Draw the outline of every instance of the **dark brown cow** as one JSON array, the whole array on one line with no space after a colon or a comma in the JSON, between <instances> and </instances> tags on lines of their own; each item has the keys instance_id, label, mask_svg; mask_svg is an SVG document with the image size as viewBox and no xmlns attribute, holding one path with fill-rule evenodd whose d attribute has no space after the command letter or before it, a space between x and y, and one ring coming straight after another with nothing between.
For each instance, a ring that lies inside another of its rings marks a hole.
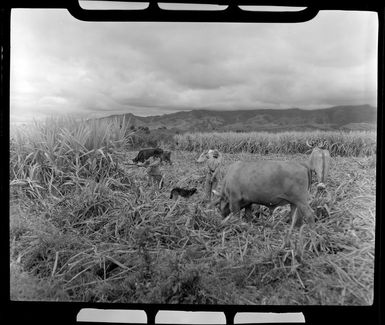
<instances>
[{"instance_id":1,"label":"dark brown cow","mask_svg":"<svg viewBox=\"0 0 385 325\"><path fill-rule=\"evenodd\" d=\"M260 204L268 207L272 212L276 207L290 204L291 209L290 214L292 221L291 230L294 225L298 226L302 224L302 216L305 216L308 222L313 226L314 222L313 209L308 205L310 182L310 170L304 165L300 163L292 161L282 161L260 160L256 161L245 162L239 161L232 164L229 168L224 178L219 199L214 204L219 207L221 213L223 218L227 217L230 213L238 213L243 207L248 218L251 214L251 207L253 203ZM298 219L295 213L297 208L299 210Z\"/></svg>"},{"instance_id":2,"label":"dark brown cow","mask_svg":"<svg viewBox=\"0 0 385 325\"><path fill-rule=\"evenodd\" d=\"M155 157L160 158L164 151L160 148L147 148L139 151L138 155L132 160L134 163L138 163L139 162L143 163L148 159L151 157Z\"/></svg>"}]
</instances>

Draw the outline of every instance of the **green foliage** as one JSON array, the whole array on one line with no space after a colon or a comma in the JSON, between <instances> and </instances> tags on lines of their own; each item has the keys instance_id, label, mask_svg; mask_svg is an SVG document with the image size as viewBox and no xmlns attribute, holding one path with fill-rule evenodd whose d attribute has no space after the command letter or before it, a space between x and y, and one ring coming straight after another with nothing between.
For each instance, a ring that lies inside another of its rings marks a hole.
<instances>
[{"instance_id":1,"label":"green foliage","mask_svg":"<svg viewBox=\"0 0 385 325\"><path fill-rule=\"evenodd\" d=\"M90 177L96 179L105 178L118 170L119 150L124 150L129 144L130 139L124 125L120 125L115 122L91 121L78 121L68 118L64 119L52 119L36 123L28 128L12 130L12 134L10 142L10 187L20 187L28 197L39 198L43 195L48 195L62 197L66 193L68 188L79 186L83 179Z\"/></svg>"}]
</instances>

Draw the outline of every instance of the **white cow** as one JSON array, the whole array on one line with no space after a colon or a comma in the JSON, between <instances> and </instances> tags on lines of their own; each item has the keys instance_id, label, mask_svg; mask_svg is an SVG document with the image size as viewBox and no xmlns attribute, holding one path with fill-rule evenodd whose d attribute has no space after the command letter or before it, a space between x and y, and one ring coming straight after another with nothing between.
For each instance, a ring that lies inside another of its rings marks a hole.
<instances>
[{"instance_id":1,"label":"white cow","mask_svg":"<svg viewBox=\"0 0 385 325\"><path fill-rule=\"evenodd\" d=\"M311 144L307 139L306 144L311 148L313 148L308 161L308 165L311 171L315 172L318 180L317 189L325 189L326 187L325 183L329 172L330 160L330 152L326 149L324 149L328 143L325 141L319 143L315 146L313 142Z\"/></svg>"}]
</instances>

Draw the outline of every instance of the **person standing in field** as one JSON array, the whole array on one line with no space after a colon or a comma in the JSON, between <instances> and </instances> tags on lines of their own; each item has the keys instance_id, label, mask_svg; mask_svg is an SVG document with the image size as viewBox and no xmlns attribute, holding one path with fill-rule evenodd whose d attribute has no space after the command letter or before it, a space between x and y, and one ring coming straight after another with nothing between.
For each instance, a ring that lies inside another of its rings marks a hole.
<instances>
[{"instance_id":1,"label":"person standing in field","mask_svg":"<svg viewBox=\"0 0 385 325\"><path fill-rule=\"evenodd\" d=\"M163 182L163 175L160 169L161 159L158 157L150 157L150 158L146 160L143 164L144 167L147 167L146 171L148 176L149 184L154 185L155 185L160 189L162 188Z\"/></svg>"},{"instance_id":2,"label":"person standing in field","mask_svg":"<svg viewBox=\"0 0 385 325\"><path fill-rule=\"evenodd\" d=\"M220 168L222 164L222 154L218 150L214 149L210 149L210 150L203 152L197 160L198 163L206 162L206 169L205 188L205 192L207 200L211 202L211 194L213 189L215 189L218 184L220 175Z\"/></svg>"}]
</instances>

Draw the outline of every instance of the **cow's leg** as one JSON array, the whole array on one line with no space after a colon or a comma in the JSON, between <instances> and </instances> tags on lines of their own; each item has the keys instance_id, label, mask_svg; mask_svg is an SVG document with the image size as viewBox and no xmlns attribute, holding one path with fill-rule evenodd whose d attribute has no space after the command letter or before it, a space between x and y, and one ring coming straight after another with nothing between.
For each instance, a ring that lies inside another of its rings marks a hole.
<instances>
[{"instance_id":1,"label":"cow's leg","mask_svg":"<svg viewBox=\"0 0 385 325\"><path fill-rule=\"evenodd\" d=\"M301 209L297 207L296 211L295 215L296 214L294 226L298 228L303 224L303 214Z\"/></svg>"},{"instance_id":2,"label":"cow's leg","mask_svg":"<svg viewBox=\"0 0 385 325\"><path fill-rule=\"evenodd\" d=\"M268 207L269 211L269 213L268 220L272 219L273 224L275 221L274 216L273 218L273 213L276 207Z\"/></svg>"},{"instance_id":3,"label":"cow's leg","mask_svg":"<svg viewBox=\"0 0 385 325\"><path fill-rule=\"evenodd\" d=\"M238 200L234 200L230 199L230 210L233 214L235 216L240 219L240 211L241 207L240 206L240 202Z\"/></svg>"},{"instance_id":4,"label":"cow's leg","mask_svg":"<svg viewBox=\"0 0 385 325\"><path fill-rule=\"evenodd\" d=\"M152 179L151 175L147 175L147 186L151 187L152 185Z\"/></svg>"},{"instance_id":5,"label":"cow's leg","mask_svg":"<svg viewBox=\"0 0 385 325\"><path fill-rule=\"evenodd\" d=\"M245 206L245 219L248 221L252 220L252 204L247 204L249 205Z\"/></svg>"},{"instance_id":6,"label":"cow's leg","mask_svg":"<svg viewBox=\"0 0 385 325\"><path fill-rule=\"evenodd\" d=\"M281 246L281 249L290 244L289 240L291 236L294 225L296 221L297 215L296 211L297 209L296 205L290 203L290 209L289 218L292 218L292 222L288 232L285 234L283 242Z\"/></svg>"},{"instance_id":7,"label":"cow's leg","mask_svg":"<svg viewBox=\"0 0 385 325\"><path fill-rule=\"evenodd\" d=\"M152 189L154 189L154 185L156 185L156 180L154 175L149 175L149 183Z\"/></svg>"},{"instance_id":8,"label":"cow's leg","mask_svg":"<svg viewBox=\"0 0 385 325\"><path fill-rule=\"evenodd\" d=\"M219 181L217 176L214 176L211 180L211 193L212 191L212 190L217 188L218 184L218 180Z\"/></svg>"},{"instance_id":9,"label":"cow's leg","mask_svg":"<svg viewBox=\"0 0 385 325\"><path fill-rule=\"evenodd\" d=\"M231 212L229 207L229 203L227 202L223 205L225 206L221 206L222 211L223 209L224 216L228 217L229 216Z\"/></svg>"},{"instance_id":10,"label":"cow's leg","mask_svg":"<svg viewBox=\"0 0 385 325\"><path fill-rule=\"evenodd\" d=\"M211 200L212 185L211 178L211 174L208 172L207 171L205 182L205 187L206 199L209 203Z\"/></svg>"},{"instance_id":11,"label":"cow's leg","mask_svg":"<svg viewBox=\"0 0 385 325\"><path fill-rule=\"evenodd\" d=\"M224 220L223 218L222 223L226 223L231 217L231 211L229 207L230 206L229 202L222 202L219 204L221 204L220 208L222 213L222 217L224 217Z\"/></svg>"},{"instance_id":12,"label":"cow's leg","mask_svg":"<svg viewBox=\"0 0 385 325\"><path fill-rule=\"evenodd\" d=\"M301 215L304 215L311 228L314 228L314 212L309 205L310 204L304 203L298 203L297 206L300 211Z\"/></svg>"},{"instance_id":13,"label":"cow's leg","mask_svg":"<svg viewBox=\"0 0 385 325\"><path fill-rule=\"evenodd\" d=\"M157 189L161 189L163 184L163 176L161 175L158 175L154 176L156 181L155 182L156 187Z\"/></svg>"},{"instance_id":14,"label":"cow's leg","mask_svg":"<svg viewBox=\"0 0 385 325\"><path fill-rule=\"evenodd\" d=\"M297 223L297 208L295 204L290 203L290 207L289 220L291 219L292 220L291 225L289 230L289 234L291 234L295 224Z\"/></svg>"}]
</instances>

